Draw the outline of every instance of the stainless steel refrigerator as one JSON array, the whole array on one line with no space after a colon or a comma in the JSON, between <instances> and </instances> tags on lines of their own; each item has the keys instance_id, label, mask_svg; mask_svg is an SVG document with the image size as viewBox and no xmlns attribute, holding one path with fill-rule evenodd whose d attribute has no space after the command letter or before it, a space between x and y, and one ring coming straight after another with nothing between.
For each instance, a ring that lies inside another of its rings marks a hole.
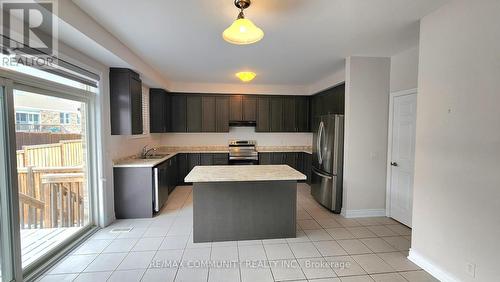
<instances>
[{"instance_id":1,"label":"stainless steel refrigerator","mask_svg":"<svg viewBox=\"0 0 500 282\"><path fill-rule=\"evenodd\" d=\"M342 206L343 182L343 169L344 115L332 115L318 116L314 122L313 148L311 189L311 193L314 199L327 208L335 213L340 213Z\"/></svg>"}]
</instances>

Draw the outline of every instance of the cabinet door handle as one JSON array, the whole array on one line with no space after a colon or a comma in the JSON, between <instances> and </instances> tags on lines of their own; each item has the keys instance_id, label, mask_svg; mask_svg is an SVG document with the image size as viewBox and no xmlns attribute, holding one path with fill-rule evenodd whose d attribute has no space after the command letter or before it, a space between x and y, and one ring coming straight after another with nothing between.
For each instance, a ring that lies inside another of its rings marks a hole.
<instances>
[{"instance_id":1,"label":"cabinet door handle","mask_svg":"<svg viewBox=\"0 0 500 282\"><path fill-rule=\"evenodd\" d=\"M397 167L398 165L398 163L396 162L391 162L391 166Z\"/></svg>"},{"instance_id":2,"label":"cabinet door handle","mask_svg":"<svg viewBox=\"0 0 500 282\"><path fill-rule=\"evenodd\" d=\"M158 168L154 168L154 210L155 212L159 212L159 174L159 170Z\"/></svg>"}]
</instances>

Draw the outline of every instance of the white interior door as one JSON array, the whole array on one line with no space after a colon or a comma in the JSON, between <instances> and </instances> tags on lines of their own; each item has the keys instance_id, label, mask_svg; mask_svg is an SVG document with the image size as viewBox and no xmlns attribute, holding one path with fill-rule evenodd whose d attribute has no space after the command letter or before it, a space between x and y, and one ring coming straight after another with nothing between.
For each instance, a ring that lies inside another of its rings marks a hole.
<instances>
[{"instance_id":1,"label":"white interior door","mask_svg":"<svg viewBox=\"0 0 500 282\"><path fill-rule=\"evenodd\" d=\"M412 226L413 179L414 175L415 143L417 93L405 95L397 96L393 96L392 136L391 167L390 190L390 216L396 220L408 226Z\"/></svg>"}]
</instances>

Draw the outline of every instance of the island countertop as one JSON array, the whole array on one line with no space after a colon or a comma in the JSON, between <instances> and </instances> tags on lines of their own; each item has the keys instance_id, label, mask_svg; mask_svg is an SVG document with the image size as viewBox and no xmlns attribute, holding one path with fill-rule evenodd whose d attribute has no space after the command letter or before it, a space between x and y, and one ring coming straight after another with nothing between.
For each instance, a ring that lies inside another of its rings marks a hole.
<instances>
[{"instance_id":1,"label":"island countertop","mask_svg":"<svg viewBox=\"0 0 500 282\"><path fill-rule=\"evenodd\" d=\"M233 165L229 166L195 166L185 178L185 182L199 183L202 182L238 182L261 181L291 181L306 180L306 176L303 174L287 165Z\"/></svg>"}]
</instances>

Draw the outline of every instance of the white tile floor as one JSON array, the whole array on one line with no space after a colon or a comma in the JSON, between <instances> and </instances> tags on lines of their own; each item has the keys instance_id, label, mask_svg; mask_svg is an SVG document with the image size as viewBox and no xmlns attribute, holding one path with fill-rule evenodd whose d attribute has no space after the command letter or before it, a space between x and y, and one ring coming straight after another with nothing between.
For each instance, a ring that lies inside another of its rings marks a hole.
<instances>
[{"instance_id":1,"label":"white tile floor","mask_svg":"<svg viewBox=\"0 0 500 282\"><path fill-rule=\"evenodd\" d=\"M298 184L297 238L265 240L200 243L192 243L192 186L180 186L175 189L160 215L152 219L118 220L110 226L98 232L80 247L47 272L39 281L225 281L261 282L270 281L304 281L325 282L368 281L437 281L406 258L410 243L411 230L389 218L375 218L347 219L331 213L320 206L311 198L309 185ZM112 233L113 228L132 227L129 233Z\"/></svg>"}]
</instances>

